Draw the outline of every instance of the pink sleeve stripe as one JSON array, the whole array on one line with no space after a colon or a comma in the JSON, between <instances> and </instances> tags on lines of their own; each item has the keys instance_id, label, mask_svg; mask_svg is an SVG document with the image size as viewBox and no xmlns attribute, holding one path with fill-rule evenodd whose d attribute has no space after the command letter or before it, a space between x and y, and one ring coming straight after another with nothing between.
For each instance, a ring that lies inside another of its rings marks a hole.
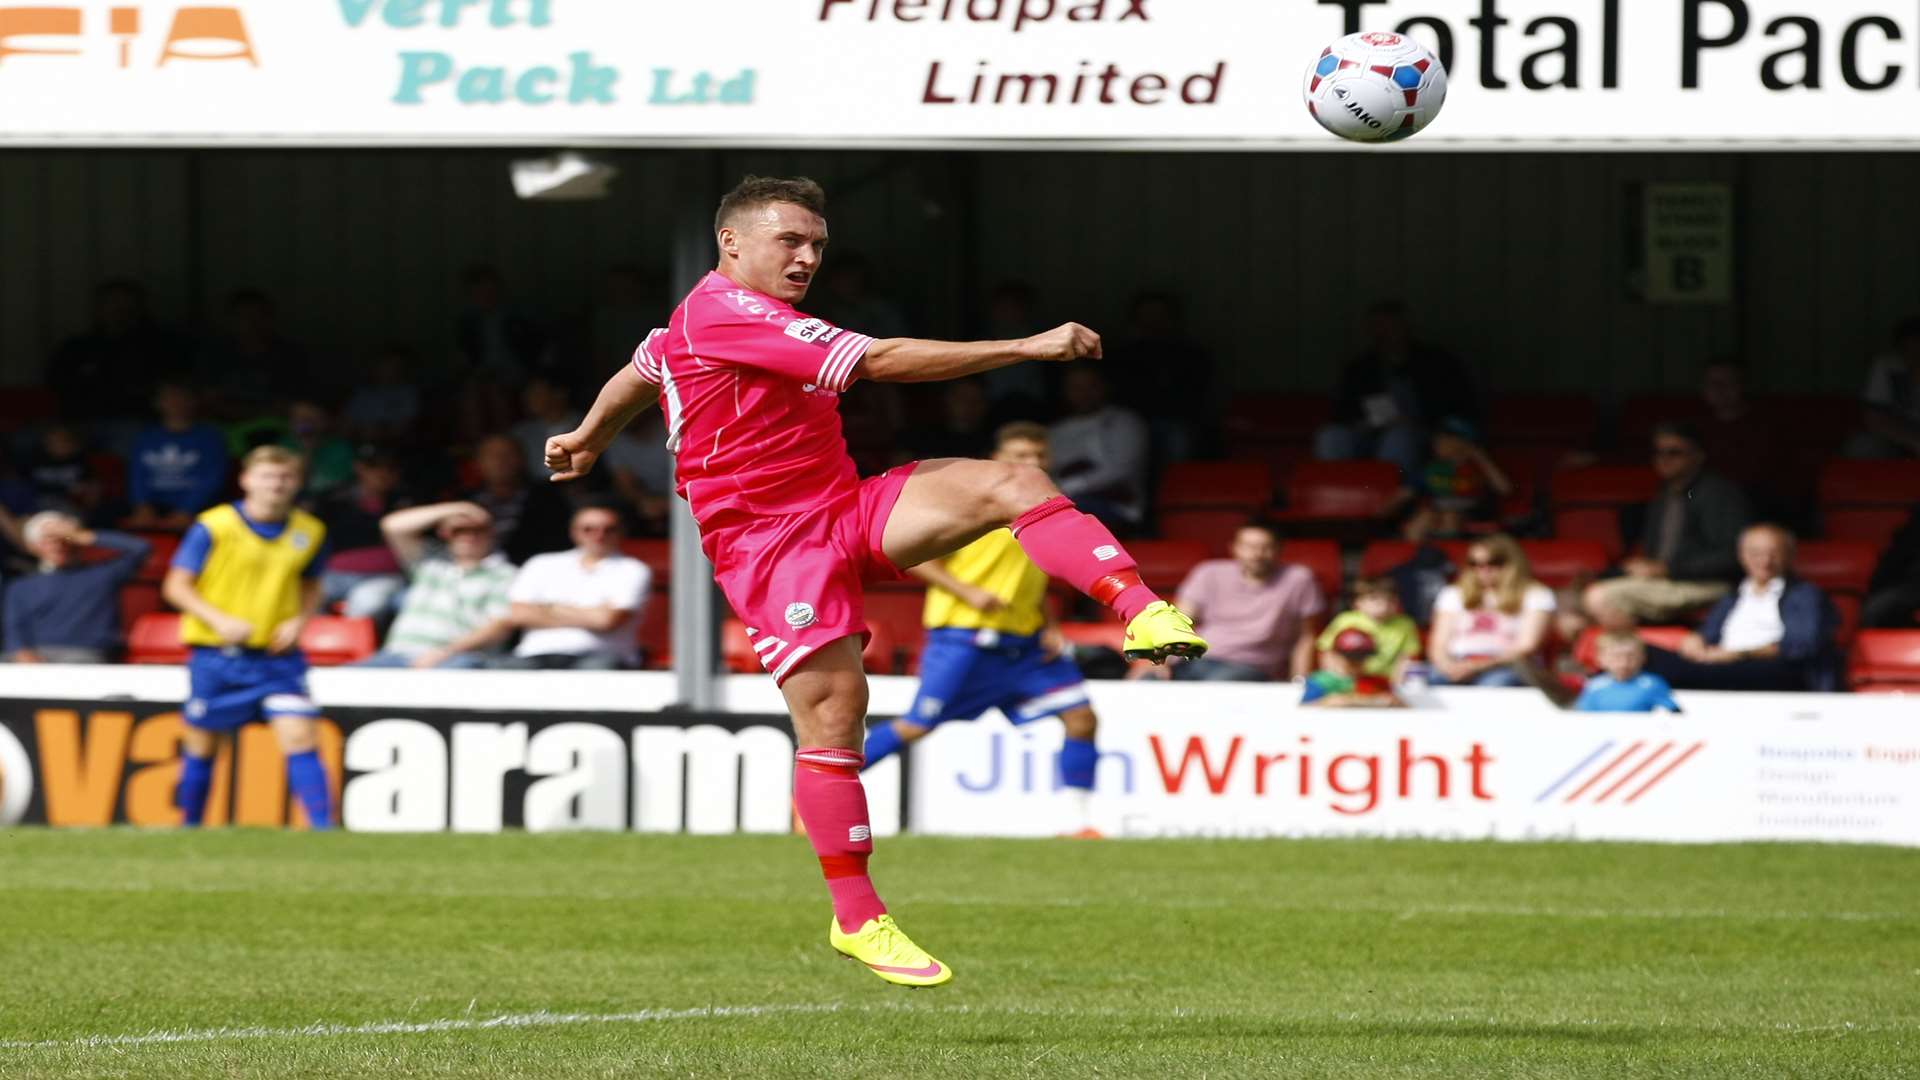
<instances>
[{"instance_id":1,"label":"pink sleeve stripe","mask_svg":"<svg viewBox=\"0 0 1920 1080\"><path fill-rule=\"evenodd\" d=\"M874 339L869 336L848 331L830 350L821 368L816 382L823 387L837 392L846 390L851 383L854 368Z\"/></svg>"},{"instance_id":2,"label":"pink sleeve stripe","mask_svg":"<svg viewBox=\"0 0 1920 1080\"><path fill-rule=\"evenodd\" d=\"M644 380L656 386L661 384L662 378L659 360L648 347L667 332L659 327L650 332L633 353L632 362L637 374Z\"/></svg>"}]
</instances>

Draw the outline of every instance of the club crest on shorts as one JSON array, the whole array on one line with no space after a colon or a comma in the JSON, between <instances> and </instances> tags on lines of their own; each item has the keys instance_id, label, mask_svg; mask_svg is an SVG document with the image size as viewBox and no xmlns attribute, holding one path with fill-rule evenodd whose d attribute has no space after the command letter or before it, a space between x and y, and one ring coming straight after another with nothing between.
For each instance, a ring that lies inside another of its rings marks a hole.
<instances>
[{"instance_id":1,"label":"club crest on shorts","mask_svg":"<svg viewBox=\"0 0 1920 1080\"><path fill-rule=\"evenodd\" d=\"M812 624L816 617L814 609L811 605L803 602L793 602L786 607L784 615L785 620L789 626L795 629L803 628Z\"/></svg>"}]
</instances>

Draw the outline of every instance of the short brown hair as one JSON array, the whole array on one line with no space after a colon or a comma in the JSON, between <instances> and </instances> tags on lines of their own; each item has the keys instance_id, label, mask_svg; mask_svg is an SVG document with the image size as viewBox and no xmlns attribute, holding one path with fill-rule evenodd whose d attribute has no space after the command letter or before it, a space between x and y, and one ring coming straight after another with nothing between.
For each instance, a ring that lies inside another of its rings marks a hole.
<instances>
[{"instance_id":1,"label":"short brown hair","mask_svg":"<svg viewBox=\"0 0 1920 1080\"><path fill-rule=\"evenodd\" d=\"M825 217L826 195L821 185L807 177L786 178L764 177L749 174L720 201L715 220L715 231L727 226L740 214L773 203L788 203L800 206L820 216Z\"/></svg>"},{"instance_id":2,"label":"short brown hair","mask_svg":"<svg viewBox=\"0 0 1920 1080\"><path fill-rule=\"evenodd\" d=\"M995 431L994 446L996 451L1010 441L1025 440L1046 444L1049 439L1048 429L1044 425L1031 421L1013 421L1002 425Z\"/></svg>"},{"instance_id":3,"label":"short brown hair","mask_svg":"<svg viewBox=\"0 0 1920 1080\"><path fill-rule=\"evenodd\" d=\"M1596 640L1596 649L1604 647L1630 647L1644 651L1646 646L1644 640L1632 631L1619 630L1605 632L1599 635Z\"/></svg>"},{"instance_id":4,"label":"short brown hair","mask_svg":"<svg viewBox=\"0 0 1920 1080\"><path fill-rule=\"evenodd\" d=\"M1390 579L1377 576L1357 577L1352 586L1352 595L1355 602L1366 597L1384 595L1397 601L1399 597L1398 590Z\"/></svg>"},{"instance_id":5,"label":"short brown hair","mask_svg":"<svg viewBox=\"0 0 1920 1080\"><path fill-rule=\"evenodd\" d=\"M305 459L301 454L291 449L276 445L262 445L248 452L242 459L241 468L242 473L256 465L277 465L295 468L305 472Z\"/></svg>"}]
</instances>

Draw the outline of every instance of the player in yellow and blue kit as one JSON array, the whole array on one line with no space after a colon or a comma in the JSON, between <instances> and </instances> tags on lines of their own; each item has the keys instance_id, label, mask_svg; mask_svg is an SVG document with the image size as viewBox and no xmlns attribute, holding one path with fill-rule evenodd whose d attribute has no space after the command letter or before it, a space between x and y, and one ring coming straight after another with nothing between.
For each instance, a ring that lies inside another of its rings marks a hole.
<instances>
[{"instance_id":1,"label":"player in yellow and blue kit","mask_svg":"<svg viewBox=\"0 0 1920 1080\"><path fill-rule=\"evenodd\" d=\"M185 706L182 773L175 797L188 827L201 824L211 784L212 763L220 742L245 723L262 718L270 723L287 757L289 784L314 828L328 828L332 818L327 777L316 750L316 709L306 686L307 663L298 645L302 630L321 603L320 573L324 566L325 527L318 519L292 506L304 479L302 458L290 450L271 446L255 449L243 460L240 481L244 499L205 510L185 535L162 584L165 598L183 612L182 639L189 647L190 696Z\"/></svg>"},{"instance_id":2,"label":"player in yellow and blue kit","mask_svg":"<svg viewBox=\"0 0 1920 1080\"><path fill-rule=\"evenodd\" d=\"M1076 664L1063 652L1063 642L1043 606L1049 578L1030 561L1008 528L986 534L944 560L914 567L908 572L929 583L924 619L928 632L921 658L920 686L907 716L869 730L864 747L866 769L948 720L971 720L995 707L1016 725L1054 716L1061 718L1067 734L1058 758L1059 779L1076 801L1076 835L1096 836L1087 814L1098 754L1093 741L1097 722ZM994 460L1048 467L1047 431L1040 424L1008 423L997 431Z\"/></svg>"}]
</instances>

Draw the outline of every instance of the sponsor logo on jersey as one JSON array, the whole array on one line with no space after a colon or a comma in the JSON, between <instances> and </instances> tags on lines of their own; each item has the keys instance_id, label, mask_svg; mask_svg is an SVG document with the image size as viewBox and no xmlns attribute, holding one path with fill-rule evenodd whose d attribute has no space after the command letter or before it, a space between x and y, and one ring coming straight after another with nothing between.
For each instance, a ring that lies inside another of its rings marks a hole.
<instances>
[{"instance_id":1,"label":"sponsor logo on jersey","mask_svg":"<svg viewBox=\"0 0 1920 1080\"><path fill-rule=\"evenodd\" d=\"M785 335L810 344L826 344L841 334L842 330L820 319L810 317L789 322L784 329Z\"/></svg>"},{"instance_id":2,"label":"sponsor logo on jersey","mask_svg":"<svg viewBox=\"0 0 1920 1080\"><path fill-rule=\"evenodd\" d=\"M796 629L803 628L812 624L816 618L814 608L809 604L802 602L794 602L789 604L785 610L784 617L789 626Z\"/></svg>"}]
</instances>

